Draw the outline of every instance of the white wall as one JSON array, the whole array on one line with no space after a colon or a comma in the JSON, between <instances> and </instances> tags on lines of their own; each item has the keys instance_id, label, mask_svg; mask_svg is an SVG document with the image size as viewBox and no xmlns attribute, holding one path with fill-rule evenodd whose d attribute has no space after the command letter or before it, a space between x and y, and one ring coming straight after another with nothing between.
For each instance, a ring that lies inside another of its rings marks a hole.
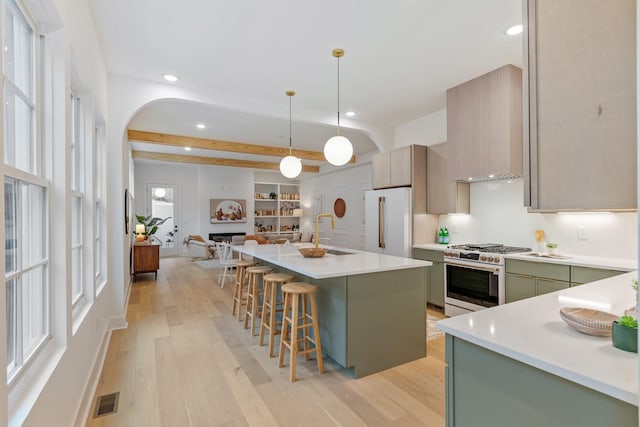
<instances>
[{"instance_id":1,"label":"white wall","mask_svg":"<svg viewBox=\"0 0 640 427\"><path fill-rule=\"evenodd\" d=\"M364 191L372 188L371 181L371 164L341 169L333 173L306 178L300 181L301 197L301 203L303 211L303 217L301 221L301 232L313 232L315 225L314 210L313 203L314 197L321 197L322 204L321 213L333 213L333 206L336 199L341 198L345 201L346 207L345 215L341 218L335 218L335 229L331 231L329 219L322 219L320 237L330 237L330 245L360 249L364 249L365 242L364 237Z\"/></svg>"},{"instance_id":2,"label":"white wall","mask_svg":"<svg viewBox=\"0 0 640 427\"><path fill-rule=\"evenodd\" d=\"M471 184L471 215L440 215L440 226L448 226L452 244L469 243L499 243L536 248L534 230L539 229L545 230L545 241L558 243L560 253L614 258L633 259L637 258L637 213L578 214L550 214L528 213L523 206L523 182L521 178L509 181L480 182ZM587 240L582 240L578 238L578 227L586 228Z\"/></svg>"},{"instance_id":3,"label":"white wall","mask_svg":"<svg viewBox=\"0 0 640 427\"><path fill-rule=\"evenodd\" d=\"M447 136L446 131L446 108L400 125L395 128L395 142L394 147L397 148L413 144L422 145L434 145L446 141Z\"/></svg>"},{"instance_id":4,"label":"white wall","mask_svg":"<svg viewBox=\"0 0 640 427\"><path fill-rule=\"evenodd\" d=\"M209 233L242 232L253 234L254 214L254 173L252 169L186 164L135 161L135 213L142 214L149 203L145 191L146 185L152 183L157 184L176 185L178 194L177 203L177 212L180 234L176 240L179 246L179 255L187 256L187 248L182 243L183 239L190 234L199 234L207 239ZM247 204L247 219L246 223L210 224L210 199L244 199ZM270 175L260 175L261 181L277 182L279 174Z\"/></svg>"}]
</instances>

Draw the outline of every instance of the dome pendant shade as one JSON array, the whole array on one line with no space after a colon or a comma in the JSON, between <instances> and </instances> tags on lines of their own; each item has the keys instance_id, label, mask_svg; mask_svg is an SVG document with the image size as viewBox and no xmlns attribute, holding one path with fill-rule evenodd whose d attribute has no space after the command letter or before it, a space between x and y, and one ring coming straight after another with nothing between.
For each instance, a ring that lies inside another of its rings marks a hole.
<instances>
[{"instance_id":1,"label":"dome pendant shade","mask_svg":"<svg viewBox=\"0 0 640 427\"><path fill-rule=\"evenodd\" d=\"M341 166L349 162L353 153L353 148L351 143L345 136L333 136L325 143L324 150L324 155L329 163L335 166Z\"/></svg>"},{"instance_id":2,"label":"dome pendant shade","mask_svg":"<svg viewBox=\"0 0 640 427\"><path fill-rule=\"evenodd\" d=\"M282 175L288 178L295 178L301 173L302 169L301 159L290 155L283 158L280 162L280 171Z\"/></svg>"}]
</instances>

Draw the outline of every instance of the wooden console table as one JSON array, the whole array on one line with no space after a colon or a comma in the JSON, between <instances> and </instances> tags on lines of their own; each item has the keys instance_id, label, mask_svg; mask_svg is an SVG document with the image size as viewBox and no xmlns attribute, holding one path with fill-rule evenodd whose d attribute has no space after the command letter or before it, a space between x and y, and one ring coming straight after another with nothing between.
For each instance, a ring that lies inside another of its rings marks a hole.
<instances>
[{"instance_id":1,"label":"wooden console table","mask_svg":"<svg viewBox=\"0 0 640 427\"><path fill-rule=\"evenodd\" d=\"M133 280L135 281L137 273L149 273L153 272L155 275L155 279L157 279L157 271L159 268L159 253L160 245L156 244L136 243L133 248L134 253L133 270Z\"/></svg>"}]
</instances>

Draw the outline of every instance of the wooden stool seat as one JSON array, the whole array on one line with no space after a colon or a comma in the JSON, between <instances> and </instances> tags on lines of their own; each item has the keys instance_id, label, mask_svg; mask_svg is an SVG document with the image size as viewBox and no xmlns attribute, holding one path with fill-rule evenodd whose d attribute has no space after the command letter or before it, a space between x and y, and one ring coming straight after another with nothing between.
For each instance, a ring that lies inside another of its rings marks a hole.
<instances>
[{"instance_id":1,"label":"wooden stool seat","mask_svg":"<svg viewBox=\"0 0 640 427\"><path fill-rule=\"evenodd\" d=\"M260 305L260 298L262 290L258 285L258 280L259 276L272 272L272 268L265 266L246 267L246 273L248 276L248 287L246 303L246 309L244 327L246 329L251 328L250 332L251 336L255 336L255 319L257 315L260 315L259 311ZM250 317L252 321L248 321Z\"/></svg>"},{"instance_id":2,"label":"wooden stool seat","mask_svg":"<svg viewBox=\"0 0 640 427\"><path fill-rule=\"evenodd\" d=\"M235 262L236 272L236 279L234 285L234 291L232 311L232 315L237 315L237 320L242 320L242 308L243 304L246 299L243 294L246 282L245 278L246 268L256 265L258 262L251 260L238 260Z\"/></svg>"},{"instance_id":3,"label":"wooden stool seat","mask_svg":"<svg viewBox=\"0 0 640 427\"><path fill-rule=\"evenodd\" d=\"M288 348L290 352L290 381L295 382L296 360L297 355L305 355L305 360L309 360L309 354L315 352L319 371L323 375L324 369L315 297L318 286L310 283L300 282L293 282L282 285L282 291L284 295L284 312L279 355L279 367L284 367L284 348ZM312 329L313 337L308 333L308 329ZM299 314L300 302L303 310ZM313 343L313 349L308 345ZM298 337L301 332L303 337ZM304 347L301 351L300 344Z\"/></svg>"},{"instance_id":4,"label":"wooden stool seat","mask_svg":"<svg viewBox=\"0 0 640 427\"><path fill-rule=\"evenodd\" d=\"M284 273L272 273L263 276L264 292L263 296L262 315L260 326L259 341L260 346L264 345L265 330L269 330L269 346L268 344L269 357L275 357L274 348L274 344L275 336L281 333L279 327L283 324L277 321L277 312L283 312L283 302L277 302L278 285L284 284L293 279L295 275Z\"/></svg>"}]
</instances>

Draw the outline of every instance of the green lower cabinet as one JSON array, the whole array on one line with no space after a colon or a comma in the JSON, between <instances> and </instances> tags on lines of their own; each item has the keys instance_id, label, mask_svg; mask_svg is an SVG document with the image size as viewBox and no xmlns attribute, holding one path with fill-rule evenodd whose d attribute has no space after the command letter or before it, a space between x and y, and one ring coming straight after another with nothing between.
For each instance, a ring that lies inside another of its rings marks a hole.
<instances>
[{"instance_id":1,"label":"green lower cabinet","mask_svg":"<svg viewBox=\"0 0 640 427\"><path fill-rule=\"evenodd\" d=\"M575 286L584 284L604 279L610 277L625 273L624 271L605 269L600 269L585 267L571 266L571 286Z\"/></svg>"},{"instance_id":2,"label":"green lower cabinet","mask_svg":"<svg viewBox=\"0 0 640 427\"><path fill-rule=\"evenodd\" d=\"M613 426L620 427L638 427L638 407L539 369L447 334L446 339L446 427L566 427L570 426L591 427Z\"/></svg>"},{"instance_id":3,"label":"green lower cabinet","mask_svg":"<svg viewBox=\"0 0 640 427\"><path fill-rule=\"evenodd\" d=\"M444 263L437 262L433 262L433 265L429 268L427 290L427 302L439 307L444 307L445 290L444 289Z\"/></svg>"},{"instance_id":4,"label":"green lower cabinet","mask_svg":"<svg viewBox=\"0 0 640 427\"><path fill-rule=\"evenodd\" d=\"M536 278L536 295L540 295L557 291L564 289L570 288L570 282L548 279L540 278Z\"/></svg>"},{"instance_id":5,"label":"green lower cabinet","mask_svg":"<svg viewBox=\"0 0 640 427\"><path fill-rule=\"evenodd\" d=\"M517 274L507 273L505 276L505 297L506 303L512 302L532 297L536 295L535 279L530 276L525 276Z\"/></svg>"},{"instance_id":6,"label":"green lower cabinet","mask_svg":"<svg viewBox=\"0 0 640 427\"><path fill-rule=\"evenodd\" d=\"M528 276L510 273L505 274L505 299L506 303L512 302L560 290L569 288L570 283L565 281Z\"/></svg>"}]
</instances>

